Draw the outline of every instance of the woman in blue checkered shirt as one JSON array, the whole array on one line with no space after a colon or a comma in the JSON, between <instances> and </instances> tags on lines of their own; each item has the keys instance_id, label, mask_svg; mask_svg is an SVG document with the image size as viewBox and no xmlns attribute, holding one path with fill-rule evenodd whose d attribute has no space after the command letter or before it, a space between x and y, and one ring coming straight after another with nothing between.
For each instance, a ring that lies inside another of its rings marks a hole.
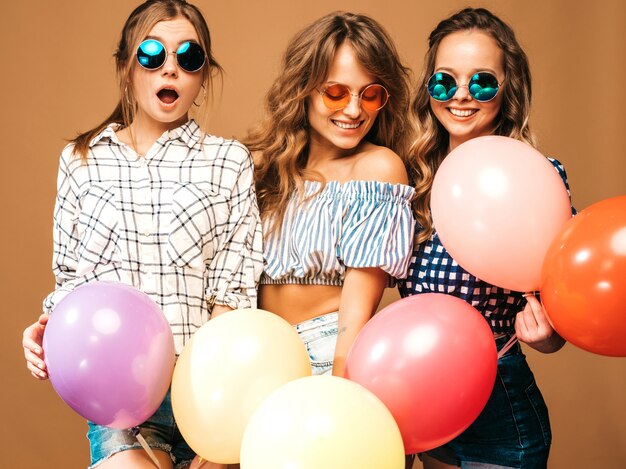
<instances>
[{"instance_id":1,"label":"woman in blue checkered shirt","mask_svg":"<svg viewBox=\"0 0 626 469\"><path fill-rule=\"evenodd\" d=\"M528 60L510 27L487 10L468 8L442 21L430 34L428 51L412 109L417 132L410 156L410 173L416 185L416 244L406 280L400 282L399 290L403 297L430 292L444 292L462 298L476 308L490 325L499 350L516 334L518 340L543 353L555 352L564 345L564 340L552 329L536 296L503 289L480 280L463 269L447 252L434 229L429 208L430 196L434 174L446 155L460 144L472 138L488 135L500 135L515 138L532 145L535 141L528 125L531 84ZM485 409L469 428L449 443L419 456L427 469L457 467L498 467L535 468L546 467L551 440L551 433L547 408L518 343L499 359L496 384ZM551 161L567 186L564 169L555 159Z\"/></svg>"}]
</instances>

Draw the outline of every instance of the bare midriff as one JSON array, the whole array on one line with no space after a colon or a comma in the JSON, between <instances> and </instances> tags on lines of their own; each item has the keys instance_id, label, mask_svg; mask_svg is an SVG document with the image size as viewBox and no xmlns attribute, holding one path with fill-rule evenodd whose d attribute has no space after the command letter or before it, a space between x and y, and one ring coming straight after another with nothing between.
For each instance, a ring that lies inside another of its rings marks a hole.
<instances>
[{"instance_id":1,"label":"bare midriff","mask_svg":"<svg viewBox=\"0 0 626 469\"><path fill-rule=\"evenodd\" d=\"M259 286L259 308L275 313L293 325L331 312L338 311L341 297L341 286L284 284L278 285L270 284Z\"/></svg>"}]
</instances>

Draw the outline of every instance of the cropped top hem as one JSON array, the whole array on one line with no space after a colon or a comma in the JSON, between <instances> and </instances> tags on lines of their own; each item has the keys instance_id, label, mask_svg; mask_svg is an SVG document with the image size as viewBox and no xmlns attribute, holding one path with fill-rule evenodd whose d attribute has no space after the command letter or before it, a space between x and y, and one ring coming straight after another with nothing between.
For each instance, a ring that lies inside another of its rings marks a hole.
<instances>
[{"instance_id":1,"label":"cropped top hem","mask_svg":"<svg viewBox=\"0 0 626 469\"><path fill-rule=\"evenodd\" d=\"M260 285L305 285L328 286L343 286L343 278L328 278L324 279L318 278L297 278L293 277L276 279L271 278L264 274L263 274L259 282Z\"/></svg>"}]
</instances>

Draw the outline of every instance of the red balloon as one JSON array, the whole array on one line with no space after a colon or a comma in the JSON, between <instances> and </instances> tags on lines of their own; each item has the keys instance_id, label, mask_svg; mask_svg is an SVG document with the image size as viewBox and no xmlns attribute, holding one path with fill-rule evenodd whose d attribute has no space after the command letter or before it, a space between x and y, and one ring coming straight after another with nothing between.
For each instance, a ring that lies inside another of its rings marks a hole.
<instances>
[{"instance_id":1,"label":"red balloon","mask_svg":"<svg viewBox=\"0 0 626 469\"><path fill-rule=\"evenodd\" d=\"M493 389L497 368L497 352L492 333L486 321L475 308L459 298L439 293L428 293L411 296L395 302L383 309L366 324L355 341L347 357L345 376L373 392L390 410L400 429L407 454L426 451L446 443L464 431L482 411Z\"/></svg>"},{"instance_id":2,"label":"red balloon","mask_svg":"<svg viewBox=\"0 0 626 469\"><path fill-rule=\"evenodd\" d=\"M626 195L604 200L590 206L568 221L549 249L543 265L541 297L549 319L556 331L568 341L581 348L594 353L611 356L626 357Z\"/></svg>"}]
</instances>

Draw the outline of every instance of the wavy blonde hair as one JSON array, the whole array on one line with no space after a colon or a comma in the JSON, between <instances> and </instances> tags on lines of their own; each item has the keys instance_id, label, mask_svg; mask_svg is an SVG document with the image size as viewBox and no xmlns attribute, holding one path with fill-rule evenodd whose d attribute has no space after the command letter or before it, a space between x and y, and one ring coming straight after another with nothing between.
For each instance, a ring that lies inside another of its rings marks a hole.
<instances>
[{"instance_id":1,"label":"wavy blonde hair","mask_svg":"<svg viewBox=\"0 0 626 469\"><path fill-rule=\"evenodd\" d=\"M430 194L435 173L449 150L449 134L436 118L430 106L430 97L427 91L427 83L434 70L435 62L439 46L443 38L455 32L478 29L491 35L503 52L505 85L501 90L503 97L495 128L493 134L514 138L535 146L535 138L529 127L529 121L531 97L531 77L528 59L516 38L512 28L488 10L481 8L466 8L440 22L430 35L428 41L429 47L425 57L423 69L418 81L416 94L412 102L410 121L413 127L414 140L409 150L408 168L410 178L416 189L416 198L413 205L417 220L421 228L416 240L417 244L429 239L433 232L432 218L430 212Z\"/></svg>"},{"instance_id":2,"label":"wavy blonde hair","mask_svg":"<svg viewBox=\"0 0 626 469\"><path fill-rule=\"evenodd\" d=\"M408 148L407 119L410 100L409 69L402 64L392 40L384 28L373 19L363 15L346 12L334 12L319 19L303 29L290 41L283 57L281 71L265 96L265 115L259 125L250 132L244 142L255 155L255 175L257 195L263 220L274 220L269 230L275 230L281 225L289 198L296 188L301 192L305 177L320 179L319 175L305 172L308 157L310 133L307 117L307 97L326 80L336 52L343 43L350 43L361 65L381 84L389 91L390 97L386 106L381 109L373 126L365 137L367 141L390 148L402 157Z\"/></svg>"},{"instance_id":3,"label":"wavy blonde hair","mask_svg":"<svg viewBox=\"0 0 626 469\"><path fill-rule=\"evenodd\" d=\"M210 89L214 73L222 73L222 69L212 54L210 33L206 21L197 7L182 0L148 0L135 8L128 18L122 30L120 39L115 54L117 76L120 93L120 99L111 115L93 129L80 134L71 141L75 146L73 151L86 161L91 140L111 123L117 123L126 128L133 122L137 107L137 103L132 84L132 73L137 64L135 57L135 52L141 42L157 23L183 17L188 20L194 27L198 35L200 44L205 52L207 59L202 69L203 77L203 89Z\"/></svg>"}]
</instances>

